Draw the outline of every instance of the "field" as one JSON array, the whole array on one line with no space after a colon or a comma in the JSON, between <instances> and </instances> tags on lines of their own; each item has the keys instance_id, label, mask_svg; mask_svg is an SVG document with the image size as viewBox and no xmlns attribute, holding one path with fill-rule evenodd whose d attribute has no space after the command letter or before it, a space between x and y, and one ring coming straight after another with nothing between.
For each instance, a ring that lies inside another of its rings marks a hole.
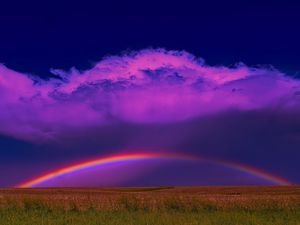
<instances>
[{"instance_id":1,"label":"field","mask_svg":"<svg viewBox=\"0 0 300 225\"><path fill-rule=\"evenodd\" d=\"M292 187L158 187L136 188L106 188L84 189L67 188L61 189L0 189L0 225L103 225L197 225L300 225L300 187Z\"/></svg>"}]
</instances>

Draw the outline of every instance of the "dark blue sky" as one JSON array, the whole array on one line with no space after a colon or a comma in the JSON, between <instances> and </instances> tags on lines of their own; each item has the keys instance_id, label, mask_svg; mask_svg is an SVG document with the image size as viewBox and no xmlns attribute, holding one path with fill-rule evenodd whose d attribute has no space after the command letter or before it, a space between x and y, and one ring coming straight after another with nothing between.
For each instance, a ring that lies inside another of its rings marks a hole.
<instances>
[{"instance_id":1,"label":"dark blue sky","mask_svg":"<svg viewBox=\"0 0 300 225\"><path fill-rule=\"evenodd\" d=\"M210 64L221 64L230 65L241 61L249 65L266 64L271 64L280 69L293 74L299 70L300 53L299 3L290 3L286 1L275 1L268 3L260 1L136 1L21 1L0 1L0 24L1 28L0 45L0 61L8 66L17 70L34 73L45 76L49 75L49 68L62 68L67 69L73 66L80 68L86 68L106 55L117 54L125 50L137 50L149 47L161 47L177 50L185 50L205 59Z\"/></svg>"},{"instance_id":2,"label":"dark blue sky","mask_svg":"<svg viewBox=\"0 0 300 225\"><path fill-rule=\"evenodd\" d=\"M86 69L105 56L120 54L124 51L137 50L151 47L156 48L162 47L168 50L184 50L204 59L208 64L232 66L240 61L250 66L263 65L271 65L291 76L299 76L300 66L300 3L290 3L286 1L275 1L271 3L251 1L132 1L15 1L0 1L0 62L14 70L34 74L46 78L53 76L50 72L51 68L67 70L74 66L80 69ZM300 182L298 161L300 142L299 136L300 122L296 112L267 111L266 112L232 113L214 117L200 118L182 124L154 125L119 124L103 130L97 128L80 135L76 134L67 134L62 138L65 142L62 146L56 143L37 145L28 141L22 141L0 134L0 186L8 186L44 171L61 166L67 163L100 155L99 149L105 149L105 153L113 153L114 149L120 150L131 141L129 147L159 151L163 148L177 150L187 149L191 153L196 153L201 149L203 155L247 163L266 170L295 182ZM176 140L184 130L182 137ZM142 136L138 141L136 136ZM173 144L163 142L166 140Z\"/></svg>"}]
</instances>

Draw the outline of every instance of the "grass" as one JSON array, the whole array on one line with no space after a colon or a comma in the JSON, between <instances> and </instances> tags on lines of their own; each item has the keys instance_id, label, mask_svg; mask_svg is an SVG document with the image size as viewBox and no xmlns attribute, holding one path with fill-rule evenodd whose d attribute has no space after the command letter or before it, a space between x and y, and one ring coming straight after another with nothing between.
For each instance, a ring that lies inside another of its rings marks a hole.
<instances>
[{"instance_id":1,"label":"grass","mask_svg":"<svg viewBox=\"0 0 300 225\"><path fill-rule=\"evenodd\" d=\"M275 210L261 211L246 211L242 210L220 211L208 211L204 210L196 212L166 211L157 211L153 212L143 211L97 211L93 210L81 211L72 211L40 209L31 209L29 210L16 209L12 210L5 210L1 212L0 217L1 224L6 225L19 225L23 224L30 225L38 224L57 225L68 225L73 224L84 225L111 225L124 225L128 224L147 225L155 225L162 224L166 225L183 224L190 225L194 224L209 225L217 224L228 225L239 225L270 224L274 225L299 224L300 213L296 211Z\"/></svg>"},{"instance_id":2,"label":"grass","mask_svg":"<svg viewBox=\"0 0 300 225\"><path fill-rule=\"evenodd\" d=\"M102 225L176 225L254 225L300 225L300 187L192 187L188 188L158 187L151 188L112 188L88 189L0 189L0 225Z\"/></svg>"}]
</instances>

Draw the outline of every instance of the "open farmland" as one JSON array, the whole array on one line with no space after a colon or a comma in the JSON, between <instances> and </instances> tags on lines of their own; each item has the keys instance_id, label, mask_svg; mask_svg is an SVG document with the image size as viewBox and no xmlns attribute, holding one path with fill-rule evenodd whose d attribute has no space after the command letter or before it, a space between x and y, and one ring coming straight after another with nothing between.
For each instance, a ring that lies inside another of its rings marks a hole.
<instances>
[{"instance_id":1,"label":"open farmland","mask_svg":"<svg viewBox=\"0 0 300 225\"><path fill-rule=\"evenodd\" d=\"M203 225L248 225L252 224L267 225L300 225L300 187L292 187L155 187L139 188L92 188L88 189L68 188L20 189L0 189L0 225L32 225L36 224L51 225L69 224L74 225L108 225L112 224L119 225L167 225L171 224L188 225L196 224Z\"/></svg>"}]
</instances>

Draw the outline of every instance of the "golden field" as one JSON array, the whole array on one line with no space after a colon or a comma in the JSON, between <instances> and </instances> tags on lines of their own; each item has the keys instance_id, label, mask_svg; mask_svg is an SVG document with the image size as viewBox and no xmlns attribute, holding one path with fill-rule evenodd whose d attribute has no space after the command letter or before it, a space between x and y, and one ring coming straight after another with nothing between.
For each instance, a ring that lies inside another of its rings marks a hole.
<instances>
[{"instance_id":1,"label":"golden field","mask_svg":"<svg viewBox=\"0 0 300 225\"><path fill-rule=\"evenodd\" d=\"M273 186L263 187L221 187L170 187L92 188L54 188L32 189L0 189L0 225L45 224L58 225L63 224L86 225L111 224L134 225L183 224L187 225L191 224L208 225L214 224L231 225L265 224L284 225L300 225L300 187L296 186L286 187L277 187Z\"/></svg>"}]
</instances>

